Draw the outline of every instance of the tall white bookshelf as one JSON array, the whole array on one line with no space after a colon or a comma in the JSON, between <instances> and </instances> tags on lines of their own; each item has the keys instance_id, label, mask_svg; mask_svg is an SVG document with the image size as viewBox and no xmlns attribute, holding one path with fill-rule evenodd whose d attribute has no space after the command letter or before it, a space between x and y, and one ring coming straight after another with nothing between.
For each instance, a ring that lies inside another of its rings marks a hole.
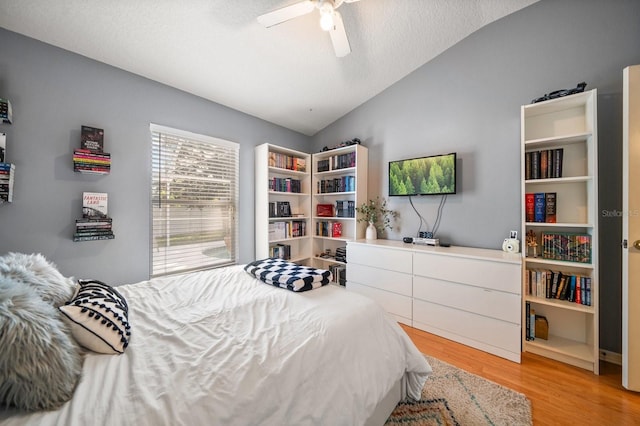
<instances>
[{"instance_id":1,"label":"tall white bookshelf","mask_svg":"<svg viewBox=\"0 0 640 426\"><path fill-rule=\"evenodd\" d=\"M282 250L288 250L288 254L283 257L297 263L307 264L311 261L311 155L298 151L266 143L255 147L255 253L256 259L278 256ZM283 207L288 205L288 213Z\"/></svg>"},{"instance_id":2,"label":"tall white bookshelf","mask_svg":"<svg viewBox=\"0 0 640 426\"><path fill-rule=\"evenodd\" d=\"M521 107L521 178L523 278L523 324L522 351L534 353L599 373L599 333L598 220L597 131L597 90L589 91ZM539 316L544 316L548 323L548 338L528 339L526 327L527 305ZM553 295L553 280L556 276L565 278L566 285L575 277L576 287L590 282L590 300L586 300L587 288L580 288L580 304L575 289L571 300L571 286L565 298ZM531 195L527 206L527 194L555 194L555 221L550 221L550 213L541 202L531 210ZM536 257L526 243L526 234L533 232L536 237ZM584 243L589 238L590 244Z\"/></svg>"},{"instance_id":3,"label":"tall white bookshelf","mask_svg":"<svg viewBox=\"0 0 640 426\"><path fill-rule=\"evenodd\" d=\"M313 266L320 268L328 269L338 268L337 273L346 280L346 275L339 271L346 269L346 261L336 260L337 249L346 249L347 242L364 238L366 226L365 222L357 223L355 207L359 206L367 201L367 187L368 149L360 144L355 144L349 146L313 154L312 159L312 236ZM318 206L331 206L331 214L323 213L323 209Z\"/></svg>"},{"instance_id":4,"label":"tall white bookshelf","mask_svg":"<svg viewBox=\"0 0 640 426\"><path fill-rule=\"evenodd\" d=\"M289 261L330 270L338 277L346 278L346 262L340 259L341 249L346 249L346 242L364 238L367 223L357 223L355 208L367 201L367 185L368 151L366 147L356 144L314 154L310 154L266 143L255 147L255 259L274 257L274 247L285 245L291 246ZM301 221L305 223L305 236L274 235L274 227L290 226ZM273 179L281 181L288 179L300 181L300 192L274 190ZM269 206L285 202L290 204L292 217L275 217ZM300 159L306 165L303 171L286 164L287 159Z\"/></svg>"}]
</instances>

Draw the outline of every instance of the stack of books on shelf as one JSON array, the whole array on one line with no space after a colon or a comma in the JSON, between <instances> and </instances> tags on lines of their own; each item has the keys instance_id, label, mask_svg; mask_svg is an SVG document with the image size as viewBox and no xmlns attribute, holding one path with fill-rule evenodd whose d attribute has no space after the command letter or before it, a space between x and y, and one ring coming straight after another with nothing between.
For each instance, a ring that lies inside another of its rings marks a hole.
<instances>
[{"instance_id":1,"label":"stack of books on shelf","mask_svg":"<svg viewBox=\"0 0 640 426\"><path fill-rule=\"evenodd\" d=\"M531 296L548 299L564 300L575 303L587 306L591 306L591 277L582 275L564 273L557 271L538 269L527 269L525 276L527 293Z\"/></svg>"},{"instance_id":2,"label":"stack of books on shelf","mask_svg":"<svg viewBox=\"0 0 640 426\"><path fill-rule=\"evenodd\" d=\"M10 124L12 123L12 107L10 101L6 99L0 98L0 121L1 123Z\"/></svg>"},{"instance_id":3,"label":"stack of books on shelf","mask_svg":"<svg viewBox=\"0 0 640 426\"><path fill-rule=\"evenodd\" d=\"M355 201L351 200L337 200L335 209L336 217L355 218Z\"/></svg>"},{"instance_id":4,"label":"stack of books on shelf","mask_svg":"<svg viewBox=\"0 0 640 426\"><path fill-rule=\"evenodd\" d=\"M277 244L277 245L269 247L269 256L273 258L278 258L288 260L291 258L291 246L284 244Z\"/></svg>"},{"instance_id":5,"label":"stack of books on shelf","mask_svg":"<svg viewBox=\"0 0 640 426\"><path fill-rule=\"evenodd\" d=\"M268 236L269 234L269 241L274 241L292 238L302 237L306 235L306 221L302 220L291 220L293 221L281 222L275 222L269 223Z\"/></svg>"},{"instance_id":6,"label":"stack of books on shelf","mask_svg":"<svg viewBox=\"0 0 640 426\"><path fill-rule=\"evenodd\" d=\"M83 192L83 217L76 220L76 229L73 238L74 242L83 241L106 240L115 238L112 228L112 218L108 217L108 193Z\"/></svg>"},{"instance_id":7,"label":"stack of books on shelf","mask_svg":"<svg viewBox=\"0 0 640 426\"><path fill-rule=\"evenodd\" d=\"M273 167L290 170L301 172L306 172L306 159L297 157L275 152L269 152L269 167Z\"/></svg>"},{"instance_id":8,"label":"stack of books on shelf","mask_svg":"<svg viewBox=\"0 0 640 426\"><path fill-rule=\"evenodd\" d=\"M356 163L356 151L347 153L336 155L324 160L319 160L317 164L317 172L323 172L333 170L337 170L347 168L355 167Z\"/></svg>"},{"instance_id":9,"label":"stack of books on shelf","mask_svg":"<svg viewBox=\"0 0 640 426\"><path fill-rule=\"evenodd\" d=\"M105 240L115 238L112 228L112 218L105 217L103 218L88 218L76 219L76 230L73 239L75 242L82 241Z\"/></svg>"},{"instance_id":10,"label":"stack of books on shelf","mask_svg":"<svg viewBox=\"0 0 640 426\"><path fill-rule=\"evenodd\" d=\"M111 160L110 154L103 151L104 137L104 130L87 126L82 126L81 133L81 147L74 150L73 162L75 172L98 174L107 174L110 172Z\"/></svg>"},{"instance_id":11,"label":"stack of books on shelf","mask_svg":"<svg viewBox=\"0 0 640 426\"><path fill-rule=\"evenodd\" d=\"M527 341L532 341L538 338L546 340L548 339L548 331L549 327L548 322L546 317L541 315L536 315L534 308L531 307L529 302L526 302L525 313L525 319L526 317L525 325L526 329L525 336Z\"/></svg>"},{"instance_id":12,"label":"stack of books on shelf","mask_svg":"<svg viewBox=\"0 0 640 426\"><path fill-rule=\"evenodd\" d=\"M557 192L549 192L545 193L525 193L525 204L526 222L537 222L556 223L557 219Z\"/></svg>"},{"instance_id":13,"label":"stack of books on shelf","mask_svg":"<svg viewBox=\"0 0 640 426\"><path fill-rule=\"evenodd\" d=\"M355 191L355 176L345 176L338 178L325 180L321 180L317 182L317 193L321 194L324 193L349 192Z\"/></svg>"},{"instance_id":14,"label":"stack of books on shelf","mask_svg":"<svg viewBox=\"0 0 640 426\"><path fill-rule=\"evenodd\" d=\"M560 178L562 177L563 156L563 148L554 149L526 152L525 155L525 180L537 179Z\"/></svg>"},{"instance_id":15,"label":"stack of books on shelf","mask_svg":"<svg viewBox=\"0 0 640 426\"><path fill-rule=\"evenodd\" d=\"M74 169L75 172L98 174L107 174L110 172L111 158L109 153L95 153L86 149L75 149L73 157Z\"/></svg>"},{"instance_id":16,"label":"stack of books on shelf","mask_svg":"<svg viewBox=\"0 0 640 426\"><path fill-rule=\"evenodd\" d=\"M280 202L268 202L269 210L269 218L284 217L291 217L292 215L290 204L288 201L284 201Z\"/></svg>"},{"instance_id":17,"label":"stack of books on shelf","mask_svg":"<svg viewBox=\"0 0 640 426\"><path fill-rule=\"evenodd\" d=\"M273 177L268 181L268 186L270 191L278 192L301 193L301 181L296 179L286 178Z\"/></svg>"},{"instance_id":18,"label":"stack of books on shelf","mask_svg":"<svg viewBox=\"0 0 640 426\"><path fill-rule=\"evenodd\" d=\"M13 190L14 180L15 164L0 162L0 204L6 202L13 202Z\"/></svg>"},{"instance_id":19,"label":"stack of books on shelf","mask_svg":"<svg viewBox=\"0 0 640 426\"><path fill-rule=\"evenodd\" d=\"M591 236L588 234L580 234L556 232L542 232L542 257L545 259L582 263L591 263Z\"/></svg>"},{"instance_id":20,"label":"stack of books on shelf","mask_svg":"<svg viewBox=\"0 0 640 426\"><path fill-rule=\"evenodd\" d=\"M331 271L332 277L332 282L336 283L342 286L346 286L346 267L343 265L330 265L329 268L330 273Z\"/></svg>"},{"instance_id":21,"label":"stack of books on shelf","mask_svg":"<svg viewBox=\"0 0 640 426\"><path fill-rule=\"evenodd\" d=\"M338 238L342 237L342 223L338 221L316 221L316 236Z\"/></svg>"},{"instance_id":22,"label":"stack of books on shelf","mask_svg":"<svg viewBox=\"0 0 640 426\"><path fill-rule=\"evenodd\" d=\"M346 246L344 247L340 247L336 248L335 259L337 261L346 263Z\"/></svg>"}]
</instances>

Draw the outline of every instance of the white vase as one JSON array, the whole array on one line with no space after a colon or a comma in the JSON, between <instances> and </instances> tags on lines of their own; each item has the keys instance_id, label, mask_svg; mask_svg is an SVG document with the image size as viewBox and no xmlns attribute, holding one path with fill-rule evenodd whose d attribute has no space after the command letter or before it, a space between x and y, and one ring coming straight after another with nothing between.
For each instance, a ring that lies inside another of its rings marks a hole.
<instances>
[{"instance_id":1,"label":"white vase","mask_svg":"<svg viewBox=\"0 0 640 426\"><path fill-rule=\"evenodd\" d=\"M367 228L366 229L366 239L369 240L373 240L377 239L377 231L375 225L374 226L373 222L369 222L369 224Z\"/></svg>"}]
</instances>

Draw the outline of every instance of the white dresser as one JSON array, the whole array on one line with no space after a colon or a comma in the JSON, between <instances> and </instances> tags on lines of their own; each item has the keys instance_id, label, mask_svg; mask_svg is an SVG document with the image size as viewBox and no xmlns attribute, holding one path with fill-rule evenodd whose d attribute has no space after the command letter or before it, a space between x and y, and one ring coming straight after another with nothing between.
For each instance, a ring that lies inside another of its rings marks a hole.
<instances>
[{"instance_id":1,"label":"white dresser","mask_svg":"<svg viewBox=\"0 0 640 426\"><path fill-rule=\"evenodd\" d=\"M496 250L461 247L437 247L419 246L391 240L359 240L347 244L347 289L370 297L383 306L397 321L502 357L520 363L521 343L521 258L519 254L511 254Z\"/></svg>"}]
</instances>

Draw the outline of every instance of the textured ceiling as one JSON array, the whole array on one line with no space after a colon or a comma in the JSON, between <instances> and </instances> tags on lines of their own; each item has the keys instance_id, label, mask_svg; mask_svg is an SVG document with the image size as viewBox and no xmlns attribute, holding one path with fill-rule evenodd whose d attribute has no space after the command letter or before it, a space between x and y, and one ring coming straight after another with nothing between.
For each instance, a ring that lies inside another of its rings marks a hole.
<instances>
[{"instance_id":1,"label":"textured ceiling","mask_svg":"<svg viewBox=\"0 0 640 426\"><path fill-rule=\"evenodd\" d=\"M297 0L56 0L0 0L0 27L19 33L174 87L307 135L312 135L371 98L481 27L531 4L538 0L363 0L353 3L345 3L339 8L353 52L344 58L335 58L329 35L320 29L318 11L267 29L258 24L256 17L275 9L292 4Z\"/></svg>"}]
</instances>

